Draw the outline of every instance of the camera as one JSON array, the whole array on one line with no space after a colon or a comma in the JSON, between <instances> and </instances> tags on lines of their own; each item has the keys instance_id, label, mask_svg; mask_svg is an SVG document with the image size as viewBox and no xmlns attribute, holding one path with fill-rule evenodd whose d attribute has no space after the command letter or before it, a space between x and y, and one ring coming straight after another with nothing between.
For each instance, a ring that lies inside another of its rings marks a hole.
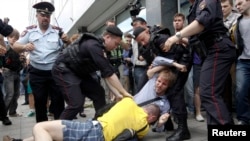
<instances>
[{"instance_id":1,"label":"camera","mask_svg":"<svg viewBox=\"0 0 250 141\"><path fill-rule=\"evenodd\" d=\"M132 17L137 16L140 12L142 5L140 1L141 0L134 0L134 1L129 3L128 5L130 8L130 14Z\"/></svg>"}]
</instances>

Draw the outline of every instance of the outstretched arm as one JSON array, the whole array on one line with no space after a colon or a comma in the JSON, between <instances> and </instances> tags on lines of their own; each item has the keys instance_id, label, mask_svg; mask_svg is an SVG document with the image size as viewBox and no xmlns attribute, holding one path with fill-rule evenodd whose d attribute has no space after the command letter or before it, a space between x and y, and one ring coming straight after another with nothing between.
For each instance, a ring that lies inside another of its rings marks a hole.
<instances>
[{"instance_id":1,"label":"outstretched arm","mask_svg":"<svg viewBox=\"0 0 250 141\"><path fill-rule=\"evenodd\" d=\"M148 79L151 79L155 73L156 73L164 69L166 66L155 66L157 67L153 67L147 70L147 73Z\"/></svg>"},{"instance_id":2,"label":"outstretched arm","mask_svg":"<svg viewBox=\"0 0 250 141\"><path fill-rule=\"evenodd\" d=\"M105 81L107 81L110 85L107 86L111 86L117 90L122 96L127 97L131 97L132 99L132 95L127 92L123 87L120 81L115 73L109 77L105 78L104 77Z\"/></svg>"},{"instance_id":3,"label":"outstretched arm","mask_svg":"<svg viewBox=\"0 0 250 141\"><path fill-rule=\"evenodd\" d=\"M112 86L109 82L109 80L108 82L105 78L105 81L111 92L115 95L116 99L120 100L121 99L124 97L119 93L119 91Z\"/></svg>"},{"instance_id":4,"label":"outstretched arm","mask_svg":"<svg viewBox=\"0 0 250 141\"><path fill-rule=\"evenodd\" d=\"M204 26L201 24L196 20L195 20L183 29L180 32L181 38L188 37L189 37L193 35L197 34L204 30ZM174 35L174 36L171 37L167 39L167 41L165 43L163 50L164 51L166 52L169 51L172 45L180 40L180 38L178 38L178 37Z\"/></svg>"}]
</instances>

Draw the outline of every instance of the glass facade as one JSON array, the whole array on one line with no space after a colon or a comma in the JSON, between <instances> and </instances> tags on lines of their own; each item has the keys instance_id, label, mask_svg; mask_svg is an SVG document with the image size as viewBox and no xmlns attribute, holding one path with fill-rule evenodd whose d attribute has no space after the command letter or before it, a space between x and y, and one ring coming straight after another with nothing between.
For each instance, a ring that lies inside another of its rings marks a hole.
<instances>
[{"instance_id":1,"label":"glass facade","mask_svg":"<svg viewBox=\"0 0 250 141\"><path fill-rule=\"evenodd\" d=\"M130 16L130 10L129 9L125 10L119 14L112 18L115 19L116 23L116 24L122 31L122 32L126 33L124 32L132 32L132 28L131 24L132 20ZM145 18L146 20L146 10L145 8L141 10L138 16L141 17ZM105 25L104 25L96 31L95 34L100 35L101 35L105 28ZM145 0L141 0L142 7L145 7Z\"/></svg>"},{"instance_id":2,"label":"glass facade","mask_svg":"<svg viewBox=\"0 0 250 141\"><path fill-rule=\"evenodd\" d=\"M179 7L180 7L179 12L182 13L187 16L187 15L189 12L190 3L189 0L178 0L179 2L178 1Z\"/></svg>"}]
</instances>

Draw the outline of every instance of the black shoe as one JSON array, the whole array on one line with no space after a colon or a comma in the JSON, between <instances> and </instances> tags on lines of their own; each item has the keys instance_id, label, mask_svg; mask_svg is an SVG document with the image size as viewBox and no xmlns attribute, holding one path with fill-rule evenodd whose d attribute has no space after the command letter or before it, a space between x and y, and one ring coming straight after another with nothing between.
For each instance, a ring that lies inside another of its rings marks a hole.
<instances>
[{"instance_id":1,"label":"black shoe","mask_svg":"<svg viewBox=\"0 0 250 141\"><path fill-rule=\"evenodd\" d=\"M85 115L82 111L80 114L79 112L79 116L84 117L82 118L86 117L86 113Z\"/></svg>"},{"instance_id":2,"label":"black shoe","mask_svg":"<svg viewBox=\"0 0 250 141\"><path fill-rule=\"evenodd\" d=\"M179 117L178 119L177 117L178 123L178 125L177 130L173 131L175 132L167 138L166 141L179 141L186 140L191 138L191 135L188 128L187 123L187 119L184 117Z\"/></svg>"},{"instance_id":3,"label":"black shoe","mask_svg":"<svg viewBox=\"0 0 250 141\"><path fill-rule=\"evenodd\" d=\"M20 105L28 105L30 103L28 102L24 102L24 103Z\"/></svg>"},{"instance_id":4,"label":"black shoe","mask_svg":"<svg viewBox=\"0 0 250 141\"><path fill-rule=\"evenodd\" d=\"M186 127L186 129L184 128L182 129L178 129L170 136L165 140L168 141L178 141L187 140L191 138L191 136L189 131Z\"/></svg>"},{"instance_id":5,"label":"black shoe","mask_svg":"<svg viewBox=\"0 0 250 141\"><path fill-rule=\"evenodd\" d=\"M6 117L2 119L0 120L2 120L2 124L5 125L11 125L13 123L8 119L10 118Z\"/></svg>"}]
</instances>

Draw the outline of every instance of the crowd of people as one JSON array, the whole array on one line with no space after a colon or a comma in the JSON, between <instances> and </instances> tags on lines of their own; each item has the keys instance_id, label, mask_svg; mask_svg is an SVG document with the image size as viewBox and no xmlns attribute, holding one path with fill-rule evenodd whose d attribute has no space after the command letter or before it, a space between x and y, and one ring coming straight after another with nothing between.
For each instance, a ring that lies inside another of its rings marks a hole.
<instances>
[{"instance_id":1,"label":"crowd of people","mask_svg":"<svg viewBox=\"0 0 250 141\"><path fill-rule=\"evenodd\" d=\"M62 32L61 28L50 24L50 18L55 8L50 2L40 2L32 6L36 11L37 25L30 26L20 34L8 24L8 19L0 20L0 50L2 70L0 84L4 91L0 91L0 118L4 125L12 125L8 117L22 116L17 113L17 103L20 93L20 84L24 84L26 96L24 104L29 104L31 110L28 115L35 114L37 124L33 127L33 137L25 139L15 139L8 136L4 136L4 141L61 140L130 140L140 140L147 134L150 128L153 132L163 132L167 130L175 131L165 140L169 141L175 141L191 139L192 135L188 127L188 113L193 113L195 119L199 122L207 121L207 125L250 125L250 106L248 76L248 68L250 54L249 47L250 0L217 0L213 1L207 0L189 0L191 4L188 16L177 12L173 17L173 35L168 28L155 25L150 26L144 18L138 17L133 18L131 23L132 33L124 33L116 25L114 20L109 20L105 23L106 27L101 36L88 32L75 34L71 37ZM86 118L83 107L86 97L92 100L95 112L99 111L109 102L115 102L114 106L99 117L82 122L73 120L79 115ZM48 121L48 112L53 113L54 121ZM176 122L177 128L174 130L172 119ZM232 112L236 112L236 122L233 118ZM202 108L206 113L206 118L203 117ZM7 45L3 40L7 36ZM21 72L27 72L23 77ZM100 77L105 83L100 83ZM108 92L109 98L108 102L106 98Z\"/></svg>"}]
</instances>

